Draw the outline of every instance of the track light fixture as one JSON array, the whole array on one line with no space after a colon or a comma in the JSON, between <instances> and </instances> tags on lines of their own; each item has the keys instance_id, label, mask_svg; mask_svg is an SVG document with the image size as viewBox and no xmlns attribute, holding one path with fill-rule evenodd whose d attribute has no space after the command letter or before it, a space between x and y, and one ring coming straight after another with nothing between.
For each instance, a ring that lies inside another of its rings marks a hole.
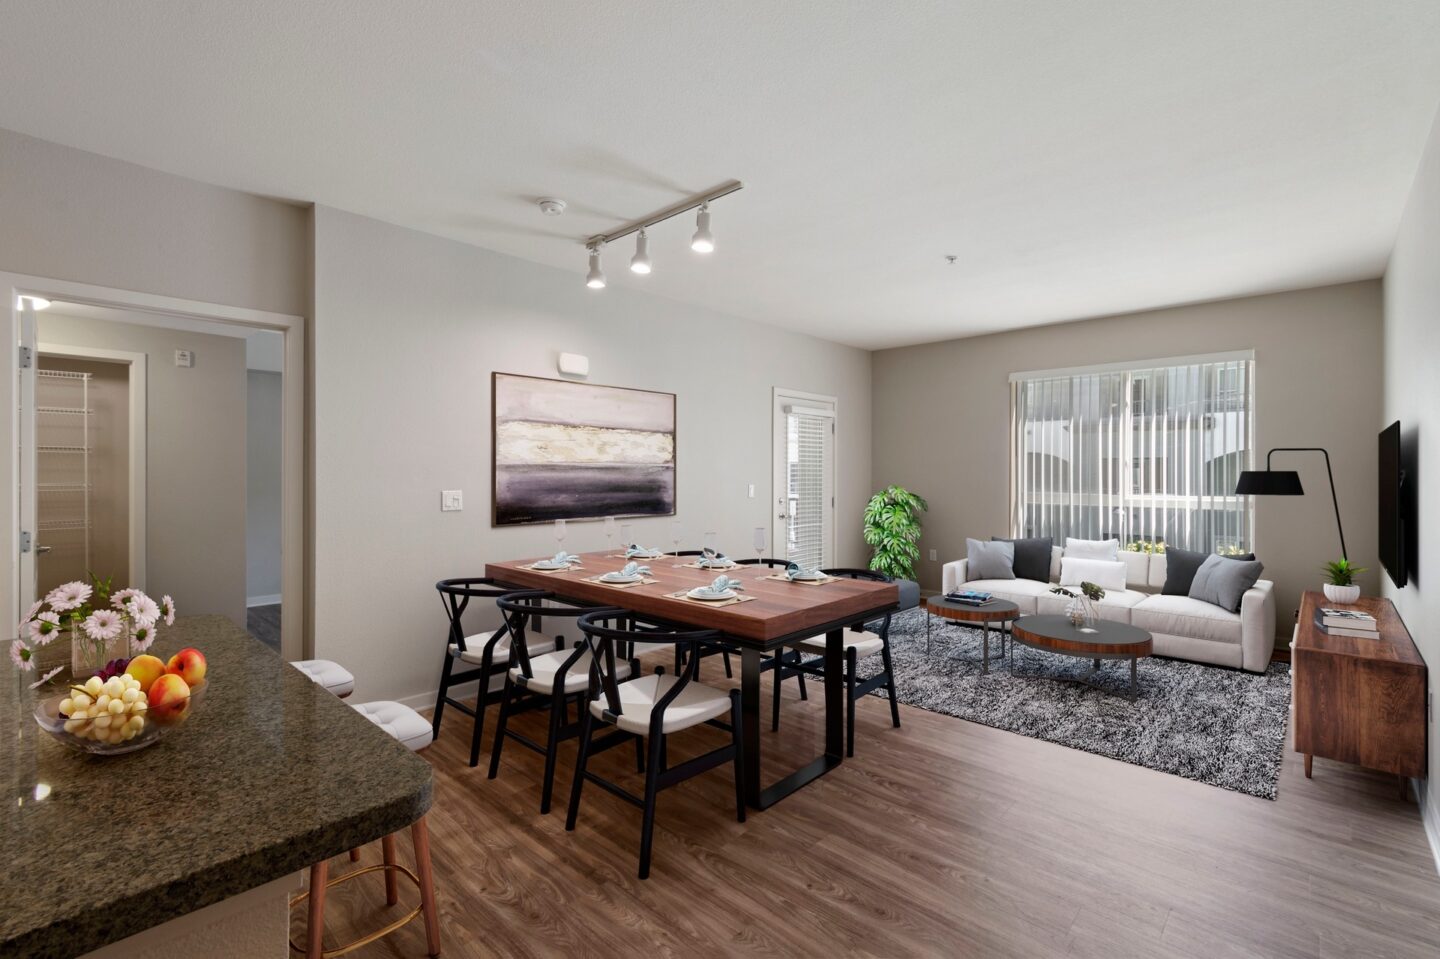
<instances>
[{"instance_id":1,"label":"track light fixture","mask_svg":"<svg viewBox=\"0 0 1440 959\"><path fill-rule=\"evenodd\" d=\"M678 215L697 209L696 229L691 239L691 249L699 253L711 253L715 247L711 224L709 204L715 200L743 189L741 181L731 181L721 186L701 194L695 195L679 203L644 218L632 222L610 233L590 237L586 242L589 259L589 269L586 280L591 289L605 288L606 280L599 261L600 251L603 245L636 233L636 251L629 264L633 272L643 275L652 272L652 265L648 250L648 228Z\"/></svg>"},{"instance_id":2,"label":"track light fixture","mask_svg":"<svg viewBox=\"0 0 1440 959\"><path fill-rule=\"evenodd\" d=\"M651 273L651 263L648 251L648 239L645 229L641 228L637 235L636 250L630 264L631 271L638 274L644 275Z\"/></svg>"},{"instance_id":3,"label":"track light fixture","mask_svg":"<svg viewBox=\"0 0 1440 959\"><path fill-rule=\"evenodd\" d=\"M700 205L697 217L697 228L692 237L691 246L693 251L701 253L710 253L715 249L714 238L710 228L710 213L707 201Z\"/></svg>"}]
</instances>

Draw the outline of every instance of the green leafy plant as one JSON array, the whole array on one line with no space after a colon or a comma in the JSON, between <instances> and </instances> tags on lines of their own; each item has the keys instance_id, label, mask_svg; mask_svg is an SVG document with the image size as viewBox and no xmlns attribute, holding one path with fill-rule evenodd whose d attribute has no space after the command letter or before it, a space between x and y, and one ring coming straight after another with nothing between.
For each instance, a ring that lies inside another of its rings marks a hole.
<instances>
[{"instance_id":1,"label":"green leafy plant","mask_svg":"<svg viewBox=\"0 0 1440 959\"><path fill-rule=\"evenodd\" d=\"M918 512L928 511L928 505L922 497L899 486L891 486L873 495L864 510L864 540L875 549L869 567L894 578L915 579L914 564L921 554L917 544L922 532Z\"/></svg>"},{"instance_id":2,"label":"green leafy plant","mask_svg":"<svg viewBox=\"0 0 1440 959\"><path fill-rule=\"evenodd\" d=\"M1105 597L1105 590L1094 583L1085 581L1080 584L1080 594L1093 602L1098 602ZM1077 594L1068 587L1055 586L1050 589L1051 593L1065 596L1072 599L1078 598Z\"/></svg>"},{"instance_id":3,"label":"green leafy plant","mask_svg":"<svg viewBox=\"0 0 1440 959\"><path fill-rule=\"evenodd\" d=\"M1137 539L1129 542L1124 548L1127 551L1151 554L1164 554L1166 544L1163 541L1155 542Z\"/></svg>"},{"instance_id":4,"label":"green leafy plant","mask_svg":"<svg viewBox=\"0 0 1440 959\"><path fill-rule=\"evenodd\" d=\"M1336 586L1347 586L1354 585L1355 578L1360 574L1366 571L1366 568L1356 566L1346 559L1327 562L1322 568L1326 576L1327 582Z\"/></svg>"}]
</instances>

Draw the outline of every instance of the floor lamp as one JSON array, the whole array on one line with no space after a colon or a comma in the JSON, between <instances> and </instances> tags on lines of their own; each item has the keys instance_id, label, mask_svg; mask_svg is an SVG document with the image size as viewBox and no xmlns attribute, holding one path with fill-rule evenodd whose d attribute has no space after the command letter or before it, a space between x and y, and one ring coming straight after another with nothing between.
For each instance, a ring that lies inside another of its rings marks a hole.
<instances>
[{"instance_id":1,"label":"floor lamp","mask_svg":"<svg viewBox=\"0 0 1440 959\"><path fill-rule=\"evenodd\" d=\"M1241 472L1235 491L1236 495L1304 495L1304 490L1297 471L1289 470L1272 470L1271 458L1275 452L1320 452L1324 455L1334 509L1342 550L1342 558L1348 560L1341 521L1328 452L1323 448L1272 448L1267 455L1265 471L1246 470Z\"/></svg>"}]
</instances>

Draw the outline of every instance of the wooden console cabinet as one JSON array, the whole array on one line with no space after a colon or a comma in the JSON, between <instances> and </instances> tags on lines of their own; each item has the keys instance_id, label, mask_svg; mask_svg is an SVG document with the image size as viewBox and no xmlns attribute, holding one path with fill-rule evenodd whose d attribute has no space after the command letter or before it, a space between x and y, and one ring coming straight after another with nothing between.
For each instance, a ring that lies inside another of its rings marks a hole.
<instances>
[{"instance_id":1,"label":"wooden console cabinet","mask_svg":"<svg viewBox=\"0 0 1440 959\"><path fill-rule=\"evenodd\" d=\"M1314 755L1414 778L1426 776L1427 734L1427 667L1391 601L1364 597L1352 607L1365 610L1376 618L1380 635L1377 640L1330 635L1315 624L1316 609L1332 605L1318 592L1304 594L1296 630L1292 660L1296 751L1305 755L1305 776L1310 777Z\"/></svg>"}]
</instances>

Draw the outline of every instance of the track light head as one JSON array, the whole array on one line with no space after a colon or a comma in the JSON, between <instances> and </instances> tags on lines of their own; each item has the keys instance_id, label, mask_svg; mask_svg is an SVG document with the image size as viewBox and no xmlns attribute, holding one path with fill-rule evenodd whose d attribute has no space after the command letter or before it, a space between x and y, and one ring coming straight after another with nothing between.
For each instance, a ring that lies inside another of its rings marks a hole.
<instances>
[{"instance_id":1,"label":"track light head","mask_svg":"<svg viewBox=\"0 0 1440 959\"><path fill-rule=\"evenodd\" d=\"M648 238L646 232L643 228L637 233L636 250L630 264L630 269L635 273L643 275L651 273L651 262L648 252Z\"/></svg>"},{"instance_id":2,"label":"track light head","mask_svg":"<svg viewBox=\"0 0 1440 959\"><path fill-rule=\"evenodd\" d=\"M711 253L715 247L713 235L710 228L710 214L707 202L701 204L697 217L697 228L692 237L691 246L693 251L701 253Z\"/></svg>"},{"instance_id":3,"label":"track light head","mask_svg":"<svg viewBox=\"0 0 1440 959\"><path fill-rule=\"evenodd\" d=\"M596 245L589 248L589 268L586 279L586 285L591 289L602 289L606 287L606 278L600 264L600 247Z\"/></svg>"}]
</instances>

